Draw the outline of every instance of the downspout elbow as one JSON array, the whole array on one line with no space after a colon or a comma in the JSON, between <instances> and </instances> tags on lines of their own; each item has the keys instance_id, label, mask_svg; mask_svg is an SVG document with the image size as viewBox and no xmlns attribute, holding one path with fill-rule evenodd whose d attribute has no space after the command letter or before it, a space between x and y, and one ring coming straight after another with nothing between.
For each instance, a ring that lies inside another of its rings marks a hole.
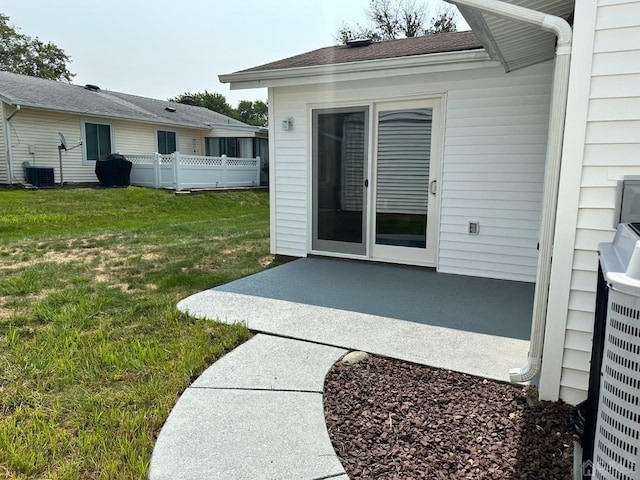
<instances>
[{"instance_id":1,"label":"downspout elbow","mask_svg":"<svg viewBox=\"0 0 640 480\"><path fill-rule=\"evenodd\" d=\"M13 117L14 116L21 110L21 105L18 104L17 103L16 108L6 119L7 122L9 122Z\"/></svg>"},{"instance_id":2,"label":"downspout elbow","mask_svg":"<svg viewBox=\"0 0 640 480\"><path fill-rule=\"evenodd\" d=\"M519 368L514 368L509 370L509 377L511 382L516 383L524 383L533 380L538 373L540 369L541 365L541 358L536 356L529 355L528 361L523 367Z\"/></svg>"},{"instance_id":3,"label":"downspout elbow","mask_svg":"<svg viewBox=\"0 0 640 480\"><path fill-rule=\"evenodd\" d=\"M556 55L570 55L571 53L572 37L573 35L571 27L567 21L560 17L546 14L541 24L541 28L544 30L555 34L557 38Z\"/></svg>"}]
</instances>

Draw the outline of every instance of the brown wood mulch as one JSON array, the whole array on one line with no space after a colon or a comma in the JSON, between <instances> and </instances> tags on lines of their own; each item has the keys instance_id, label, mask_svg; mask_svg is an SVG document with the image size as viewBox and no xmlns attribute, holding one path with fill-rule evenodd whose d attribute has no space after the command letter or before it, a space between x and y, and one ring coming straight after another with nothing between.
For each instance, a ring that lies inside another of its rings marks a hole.
<instances>
[{"instance_id":1,"label":"brown wood mulch","mask_svg":"<svg viewBox=\"0 0 640 480\"><path fill-rule=\"evenodd\" d=\"M366 361L348 367L337 362L326 377L324 400L327 426L334 448L351 480L368 479L383 480L418 479L571 479L573 436L567 420L568 406L562 403L536 402L534 388L503 384L457 373L380 357L371 357Z\"/></svg>"}]
</instances>

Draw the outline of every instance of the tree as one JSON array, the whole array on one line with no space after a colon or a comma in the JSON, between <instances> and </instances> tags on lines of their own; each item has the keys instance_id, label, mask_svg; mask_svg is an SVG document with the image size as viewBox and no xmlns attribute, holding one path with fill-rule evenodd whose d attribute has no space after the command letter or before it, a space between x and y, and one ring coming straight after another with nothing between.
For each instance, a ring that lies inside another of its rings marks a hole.
<instances>
[{"instance_id":1,"label":"tree","mask_svg":"<svg viewBox=\"0 0 640 480\"><path fill-rule=\"evenodd\" d=\"M191 103L198 106L203 107L222 114L232 118L237 119L238 117L237 111L228 103L224 95L217 93L210 93L206 90L201 93L184 93L168 100L180 103Z\"/></svg>"},{"instance_id":2,"label":"tree","mask_svg":"<svg viewBox=\"0 0 640 480\"><path fill-rule=\"evenodd\" d=\"M266 126L268 122L268 107L267 103L260 100L253 101L243 100L238 103L237 109L239 120L250 125L261 126Z\"/></svg>"},{"instance_id":3,"label":"tree","mask_svg":"<svg viewBox=\"0 0 640 480\"><path fill-rule=\"evenodd\" d=\"M456 24L457 12L453 6L441 6L434 15L428 18L427 14L429 10L423 3L419 4L414 0L372 0L366 14L370 25L363 26L356 23L354 27L343 24L336 34L335 38L338 43L344 44L353 39L370 38L376 41L404 38L457 31Z\"/></svg>"},{"instance_id":4,"label":"tree","mask_svg":"<svg viewBox=\"0 0 640 480\"><path fill-rule=\"evenodd\" d=\"M440 33L453 32L457 31L456 22L457 13L452 6L441 6L436 15L431 17L429 25L427 29L427 34L436 34Z\"/></svg>"},{"instance_id":5,"label":"tree","mask_svg":"<svg viewBox=\"0 0 640 480\"><path fill-rule=\"evenodd\" d=\"M37 77L55 80L63 80L70 82L75 75L69 71L67 66L72 60L61 48L50 42L45 43L37 37L33 38L20 32L17 28L10 24L10 17L0 13L0 70Z\"/></svg>"},{"instance_id":6,"label":"tree","mask_svg":"<svg viewBox=\"0 0 640 480\"><path fill-rule=\"evenodd\" d=\"M260 126L266 126L268 122L268 108L267 103L260 100L253 101L245 100L240 101L237 108L233 108L227 101L224 95L217 93L211 93L205 90L204 92L196 93L184 93L168 99L170 101L190 104L206 108L224 115L251 125Z\"/></svg>"}]
</instances>

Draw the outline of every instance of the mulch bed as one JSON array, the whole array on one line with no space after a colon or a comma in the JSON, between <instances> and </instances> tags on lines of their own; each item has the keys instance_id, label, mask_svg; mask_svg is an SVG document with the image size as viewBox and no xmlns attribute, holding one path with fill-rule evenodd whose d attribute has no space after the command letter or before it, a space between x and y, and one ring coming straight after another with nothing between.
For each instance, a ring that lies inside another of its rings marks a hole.
<instances>
[{"instance_id":1,"label":"mulch bed","mask_svg":"<svg viewBox=\"0 0 640 480\"><path fill-rule=\"evenodd\" d=\"M366 361L348 367L337 362L326 377L324 402L327 426L334 448L351 480L366 479L555 479L571 479L573 436L567 420L569 407L564 403L536 402L536 389L499 383L461 374L379 357L371 357Z\"/></svg>"}]
</instances>

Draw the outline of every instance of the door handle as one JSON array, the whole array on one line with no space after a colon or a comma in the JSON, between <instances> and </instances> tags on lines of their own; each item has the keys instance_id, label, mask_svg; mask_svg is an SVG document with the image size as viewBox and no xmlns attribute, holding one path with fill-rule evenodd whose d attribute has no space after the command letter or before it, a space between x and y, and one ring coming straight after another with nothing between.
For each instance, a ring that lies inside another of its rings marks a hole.
<instances>
[{"instance_id":1,"label":"door handle","mask_svg":"<svg viewBox=\"0 0 640 480\"><path fill-rule=\"evenodd\" d=\"M430 182L429 189L429 190L432 195L436 195L437 189L437 180L433 180Z\"/></svg>"},{"instance_id":2,"label":"door handle","mask_svg":"<svg viewBox=\"0 0 640 480\"><path fill-rule=\"evenodd\" d=\"M365 179L364 183L364 187L367 188L369 184L369 183L368 179Z\"/></svg>"}]
</instances>

